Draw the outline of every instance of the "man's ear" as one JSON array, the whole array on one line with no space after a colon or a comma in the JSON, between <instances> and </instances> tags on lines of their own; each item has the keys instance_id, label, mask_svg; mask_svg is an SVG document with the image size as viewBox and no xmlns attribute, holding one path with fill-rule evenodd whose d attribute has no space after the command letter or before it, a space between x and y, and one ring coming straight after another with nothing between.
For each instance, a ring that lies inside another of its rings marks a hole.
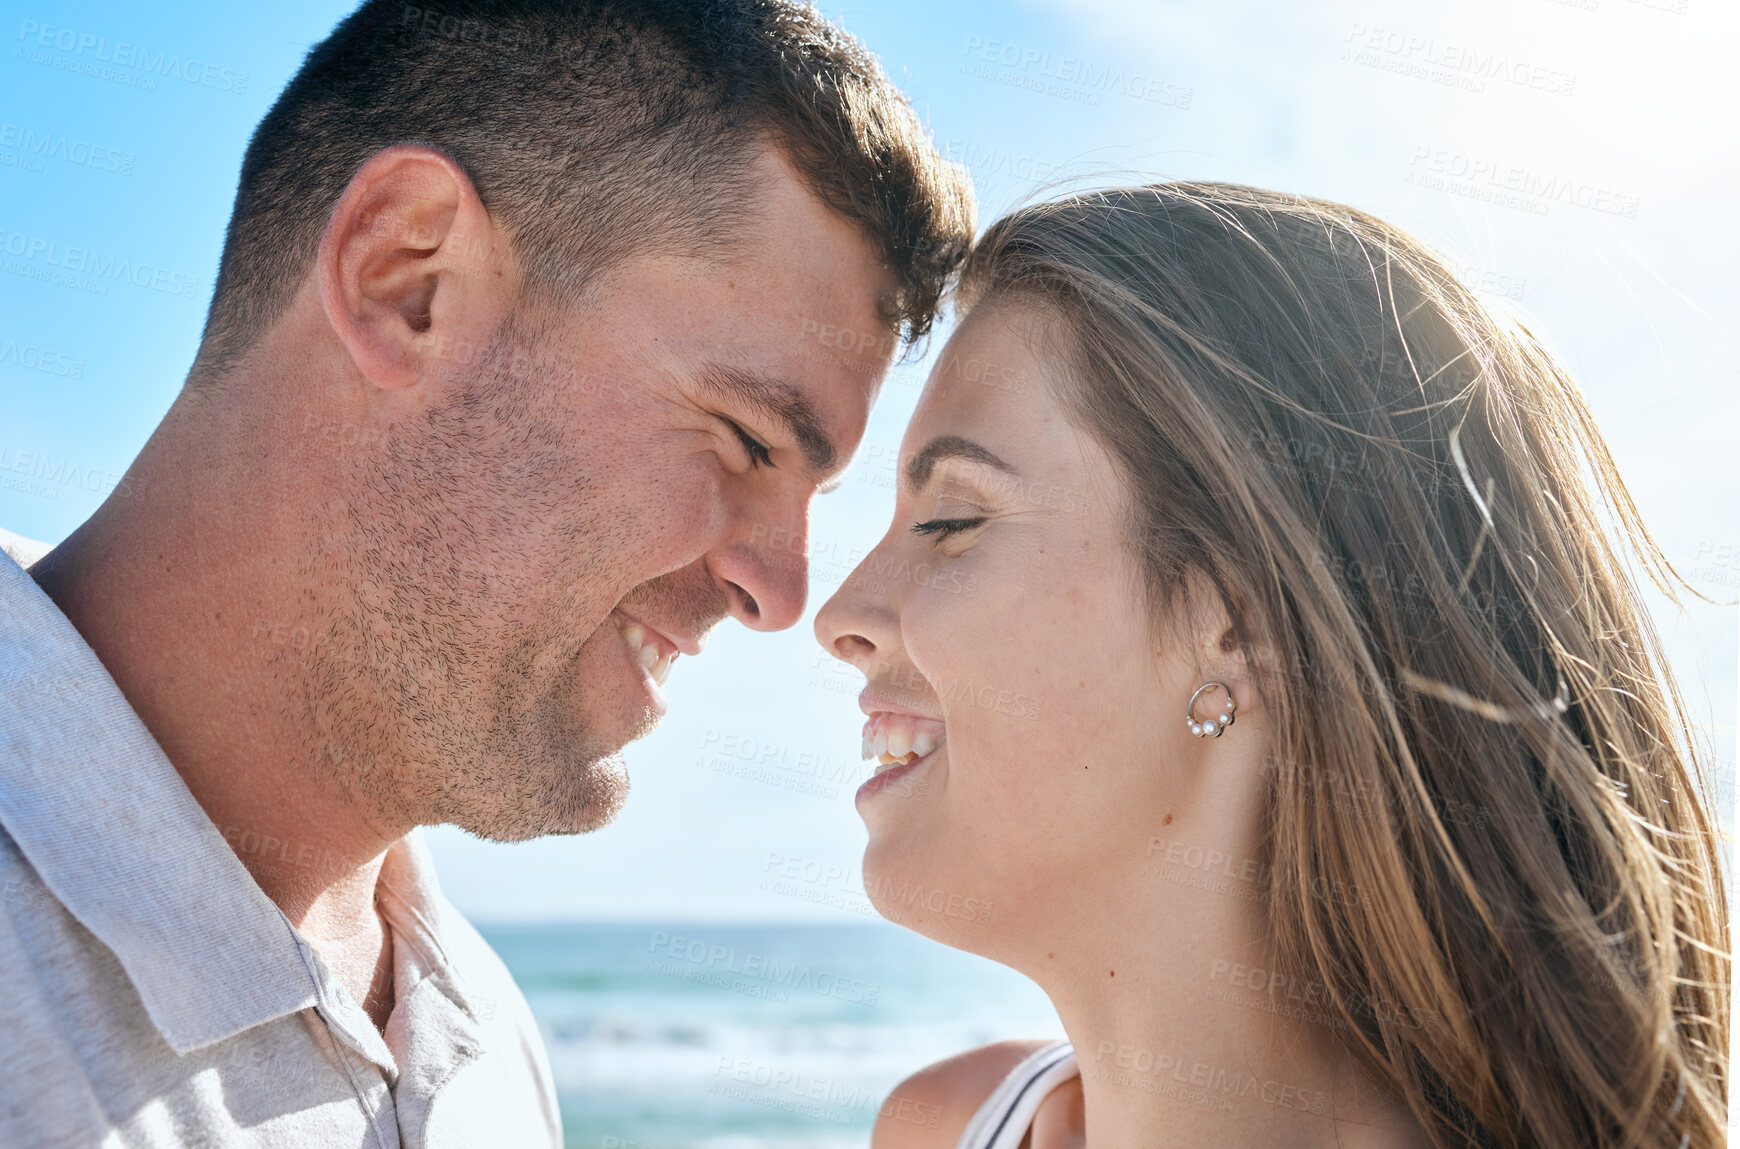
<instances>
[{"instance_id":1,"label":"man's ear","mask_svg":"<svg viewBox=\"0 0 1740 1149\"><path fill-rule=\"evenodd\" d=\"M363 377L382 390L411 387L442 359L467 360L489 344L518 291L517 269L504 233L493 223L466 174L449 158L424 146L398 145L374 154L352 178L330 217L317 256L318 287L326 320Z\"/></svg>"}]
</instances>

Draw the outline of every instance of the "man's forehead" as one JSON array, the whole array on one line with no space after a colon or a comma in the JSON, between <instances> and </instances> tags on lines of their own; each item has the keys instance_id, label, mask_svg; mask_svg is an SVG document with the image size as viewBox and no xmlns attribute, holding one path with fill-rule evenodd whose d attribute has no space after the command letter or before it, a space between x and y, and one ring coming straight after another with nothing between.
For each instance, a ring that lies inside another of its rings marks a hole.
<instances>
[{"instance_id":1,"label":"man's forehead","mask_svg":"<svg viewBox=\"0 0 1740 1149\"><path fill-rule=\"evenodd\" d=\"M880 245L885 241L872 238L862 223L852 220L826 202L777 146L768 146L756 160L756 177L747 201L735 208L736 220L720 253L725 260L761 267L777 277L804 286L803 306L814 311L836 310L866 313L847 320L854 325L898 334L897 316L902 313L901 284Z\"/></svg>"}]
</instances>

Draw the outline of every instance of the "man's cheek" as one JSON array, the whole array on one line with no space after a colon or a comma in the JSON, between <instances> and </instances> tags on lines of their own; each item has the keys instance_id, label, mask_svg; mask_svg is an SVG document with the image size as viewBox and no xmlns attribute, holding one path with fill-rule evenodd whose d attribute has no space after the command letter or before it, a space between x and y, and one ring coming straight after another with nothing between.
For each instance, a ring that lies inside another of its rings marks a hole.
<instances>
[{"instance_id":1,"label":"man's cheek","mask_svg":"<svg viewBox=\"0 0 1740 1149\"><path fill-rule=\"evenodd\" d=\"M742 480L726 473L711 452L683 461L683 465L656 470L632 495L640 504L638 519L644 537L663 554L687 550L697 556L721 542L734 522L747 522L754 514L743 501Z\"/></svg>"}]
</instances>

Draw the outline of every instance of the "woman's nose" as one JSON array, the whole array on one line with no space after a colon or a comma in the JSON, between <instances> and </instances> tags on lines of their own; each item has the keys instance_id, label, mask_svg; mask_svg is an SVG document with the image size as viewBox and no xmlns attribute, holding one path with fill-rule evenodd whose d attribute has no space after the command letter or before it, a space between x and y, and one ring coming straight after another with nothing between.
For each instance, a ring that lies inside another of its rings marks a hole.
<instances>
[{"instance_id":1,"label":"woman's nose","mask_svg":"<svg viewBox=\"0 0 1740 1149\"><path fill-rule=\"evenodd\" d=\"M897 625L897 617L892 606L864 574L872 556L867 555L817 613L814 630L818 641L830 654L863 670L879 650L889 645Z\"/></svg>"}]
</instances>

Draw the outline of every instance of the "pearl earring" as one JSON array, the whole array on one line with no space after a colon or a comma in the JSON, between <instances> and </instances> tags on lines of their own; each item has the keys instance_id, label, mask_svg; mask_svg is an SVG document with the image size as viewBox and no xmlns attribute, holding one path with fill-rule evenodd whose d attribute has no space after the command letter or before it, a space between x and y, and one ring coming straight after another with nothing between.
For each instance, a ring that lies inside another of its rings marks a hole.
<instances>
[{"instance_id":1,"label":"pearl earring","mask_svg":"<svg viewBox=\"0 0 1740 1149\"><path fill-rule=\"evenodd\" d=\"M1236 715L1236 703L1228 686L1218 682L1208 682L1198 687L1187 705L1186 722L1192 733L1199 737L1219 737L1227 727L1233 723ZM1226 694L1226 704L1216 717L1198 721L1194 716L1194 708L1199 698L1206 692L1217 687Z\"/></svg>"}]
</instances>

